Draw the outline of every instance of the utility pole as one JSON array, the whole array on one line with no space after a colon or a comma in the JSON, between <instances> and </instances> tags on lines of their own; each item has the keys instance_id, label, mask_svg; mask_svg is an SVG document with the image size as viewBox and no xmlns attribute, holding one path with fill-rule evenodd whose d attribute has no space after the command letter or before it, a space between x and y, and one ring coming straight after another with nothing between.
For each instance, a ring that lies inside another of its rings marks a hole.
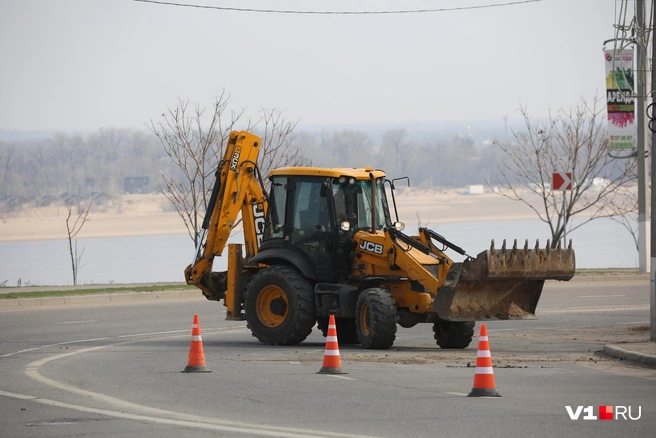
<instances>
[{"instance_id":1,"label":"utility pole","mask_svg":"<svg viewBox=\"0 0 656 438\"><path fill-rule=\"evenodd\" d=\"M645 21L645 0L636 0L637 41L636 46L637 91L636 95L637 99L637 156L638 178L638 205L639 271L643 273L650 272L651 253L650 238L651 229L649 225L650 221L650 205L646 202L649 195L649 183L648 179L649 169L649 153L646 147L648 136L648 126L646 122L647 82L647 48L648 42Z\"/></svg>"},{"instance_id":2,"label":"utility pole","mask_svg":"<svg viewBox=\"0 0 656 438\"><path fill-rule=\"evenodd\" d=\"M654 257L656 254L656 244L655 239L651 239L651 257L650 284L650 340L656 343L656 260ZM654 117L654 105L656 94L656 72L654 69L653 64L656 59L656 32L652 28L652 53L651 76L651 86L652 108L650 114ZM656 150L656 133L652 132L651 139L651 166L652 170L651 175L651 185L652 189L656 189L656 172L653 170L656 169L656 154L652 153ZM656 207L656 190L651 190L651 209L653 212ZM656 6L652 0L652 23L656 24ZM656 237L656 221L651 220L651 235ZM649 127L656 129L656 122L649 124Z\"/></svg>"}]
</instances>

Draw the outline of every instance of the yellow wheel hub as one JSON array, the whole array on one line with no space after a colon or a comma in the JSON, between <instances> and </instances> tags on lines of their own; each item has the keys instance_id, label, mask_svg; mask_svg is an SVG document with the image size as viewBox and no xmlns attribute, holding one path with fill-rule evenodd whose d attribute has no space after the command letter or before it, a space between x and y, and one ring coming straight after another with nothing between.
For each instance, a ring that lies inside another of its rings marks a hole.
<instances>
[{"instance_id":1,"label":"yellow wheel hub","mask_svg":"<svg viewBox=\"0 0 656 438\"><path fill-rule=\"evenodd\" d=\"M285 321L288 313L288 300L286 294L280 287L273 285L268 285L261 290L258 296L256 304L256 311L258 319L267 327L272 328L277 327Z\"/></svg>"},{"instance_id":2,"label":"yellow wheel hub","mask_svg":"<svg viewBox=\"0 0 656 438\"><path fill-rule=\"evenodd\" d=\"M360 322L360 326L362 333L366 336L368 336L371 330L370 323L370 311L368 303L364 303L360 310L359 318Z\"/></svg>"}]
</instances>

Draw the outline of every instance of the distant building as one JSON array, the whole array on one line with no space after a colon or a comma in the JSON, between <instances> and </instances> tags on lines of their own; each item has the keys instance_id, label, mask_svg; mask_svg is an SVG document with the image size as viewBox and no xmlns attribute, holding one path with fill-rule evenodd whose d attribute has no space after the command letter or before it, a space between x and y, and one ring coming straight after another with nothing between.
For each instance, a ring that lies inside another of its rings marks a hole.
<instances>
[{"instance_id":1,"label":"distant building","mask_svg":"<svg viewBox=\"0 0 656 438\"><path fill-rule=\"evenodd\" d=\"M465 194L470 195L484 194L485 190L485 186L483 185L470 185L465 188Z\"/></svg>"},{"instance_id":2,"label":"distant building","mask_svg":"<svg viewBox=\"0 0 656 438\"><path fill-rule=\"evenodd\" d=\"M149 193L149 177L128 177L124 179L124 187L125 193L130 194L136 194Z\"/></svg>"}]
</instances>

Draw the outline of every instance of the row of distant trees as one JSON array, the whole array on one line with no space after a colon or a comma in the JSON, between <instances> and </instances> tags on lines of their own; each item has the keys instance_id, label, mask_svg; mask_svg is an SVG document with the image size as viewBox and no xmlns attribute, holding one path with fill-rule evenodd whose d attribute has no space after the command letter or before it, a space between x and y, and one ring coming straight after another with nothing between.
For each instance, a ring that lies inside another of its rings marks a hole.
<instances>
[{"instance_id":1,"label":"row of distant trees","mask_svg":"<svg viewBox=\"0 0 656 438\"><path fill-rule=\"evenodd\" d=\"M156 177L173 170L174 166L168 160L153 136L147 133L128 129L103 128L92 134L86 135L57 133L46 139L37 141L15 142L0 142L0 197L25 197L34 198L65 193L80 194L95 192L114 194L123 193L124 177L143 176Z\"/></svg>"},{"instance_id":2,"label":"row of distant trees","mask_svg":"<svg viewBox=\"0 0 656 438\"><path fill-rule=\"evenodd\" d=\"M168 128L151 125L154 131L113 128L103 128L89 135L59 133L38 141L0 142L0 198L17 197L36 199L49 195L98 193L119 194L124 193L124 179L132 177L149 177L151 191L165 187L167 183L185 178L179 164L173 161L156 134L162 135L179 121L173 120ZM472 139L455 135L451 139L429 140L415 140L409 130L402 128L383 131L377 141L358 129L303 131L293 123L278 121L289 124L285 147L307 158L314 166L331 167L347 167L370 166L383 169L392 177L410 176L412 185L427 187L431 186L463 187L469 184L482 184L494 174L503 157L498 147L476 145ZM271 118L268 125L263 121L258 124L251 120L229 124L229 128L240 130L263 130L271 126ZM198 140L217 149L225 142L225 126L222 134ZM174 134L192 136L192 130L198 132L198 125ZM264 116L281 116L275 112L264 112ZM198 108L185 108L188 116ZM212 174L215 169L205 169L205 174ZM207 153L218 153L208 148Z\"/></svg>"}]
</instances>

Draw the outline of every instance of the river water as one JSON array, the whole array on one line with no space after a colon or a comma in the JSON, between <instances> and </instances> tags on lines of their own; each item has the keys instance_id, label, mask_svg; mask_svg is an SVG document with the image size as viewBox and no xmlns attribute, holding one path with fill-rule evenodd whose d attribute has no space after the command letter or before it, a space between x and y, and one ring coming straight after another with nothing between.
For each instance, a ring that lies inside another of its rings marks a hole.
<instances>
[{"instance_id":1,"label":"river water","mask_svg":"<svg viewBox=\"0 0 656 438\"><path fill-rule=\"evenodd\" d=\"M193 243L188 235L176 235L78 239L78 251L84 250L78 276L78 284L118 284L184 281L183 269L190 263L194 253ZM72 285L72 272L67 240L0 242L0 286L4 281L6 286L27 286ZM621 225L608 219L599 219L588 223L566 237L574 242L577 268L637 268L639 260L634 241L628 231ZM512 246L513 239L518 239L518 247L524 247L524 239L529 239L529 248L535 247L535 240L539 239L541 248L545 246L550 234L547 225L538 220L519 220L515 221L493 221L443 224L432 228L450 241L466 250L472 257L489 247L491 238L495 240L495 247L500 249L503 239L508 239L508 247ZM227 255L227 249L222 258L215 259L214 270L225 270ZM456 261L461 261L462 257L452 251L446 251L448 255ZM238 236L230 240L237 244L242 237ZM416 229L407 229L408 234L416 233Z\"/></svg>"}]
</instances>

